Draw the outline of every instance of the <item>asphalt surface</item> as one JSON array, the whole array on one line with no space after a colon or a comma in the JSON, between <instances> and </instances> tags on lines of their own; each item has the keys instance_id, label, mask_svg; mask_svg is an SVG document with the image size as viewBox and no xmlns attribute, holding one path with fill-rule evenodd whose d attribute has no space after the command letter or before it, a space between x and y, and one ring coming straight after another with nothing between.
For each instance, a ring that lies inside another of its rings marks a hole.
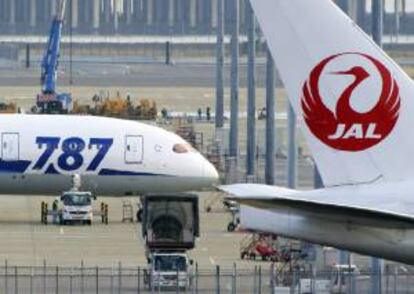
<instances>
[{"instance_id":1,"label":"asphalt surface","mask_svg":"<svg viewBox=\"0 0 414 294\"><path fill-rule=\"evenodd\" d=\"M101 224L99 219L95 219L94 226L63 226L50 224L44 225L40 223L40 212L41 202L45 201L51 204L54 198L37 196L0 196L0 235L2 240L0 244L0 268L7 259L8 264L22 266L42 266L45 260L49 266L78 266L82 263L89 266L111 266L120 264L127 266L146 265L145 250L145 244L141 234L141 227L139 223L122 222L123 216L123 201L131 202L134 210L134 216L137 209L138 198L98 198L94 205L97 210L101 202L109 204L109 225ZM241 233L230 233L226 231L227 225L231 220L231 216L224 208L220 199L213 201L218 196L216 192L199 192L200 200L201 236L197 242L197 246L190 254L202 269L213 268L217 265L232 267L233 263L237 262L241 268L252 268L257 264L240 260L240 241L248 235ZM306 188L311 188L313 181L313 166L308 160L299 160L299 186ZM278 179L278 184L284 185L286 180L286 160L280 159L276 163L276 168ZM240 177L244 176L243 165L240 165L239 171ZM206 213L207 206L211 206L212 212Z\"/></svg>"},{"instance_id":2,"label":"asphalt surface","mask_svg":"<svg viewBox=\"0 0 414 294\"><path fill-rule=\"evenodd\" d=\"M122 223L122 200L128 199L110 198L99 198L95 205L99 207L101 200L109 204L109 225L103 225L97 220L93 226L73 226L41 225L40 220L40 204L42 200L52 203L53 198L13 196L1 196L0 201L0 234L2 240L0 244L0 267L3 261L8 260L9 264L22 266L26 265L41 266L46 259L48 265L79 266L82 260L86 266L109 266L116 265L120 262L125 266L134 266L146 264L144 242L142 238L140 225L136 223ZM239 241L245 236L241 234L232 234L225 232L230 216L217 210L212 214L201 213L202 236L197 243L197 247L192 253L201 267L210 267L216 264L232 265L234 261L239 259ZM205 192L200 194L201 204L208 199L209 194ZM136 212L136 199L129 199L133 204Z\"/></svg>"},{"instance_id":3,"label":"asphalt surface","mask_svg":"<svg viewBox=\"0 0 414 294\"><path fill-rule=\"evenodd\" d=\"M163 60L156 59L147 61L137 62L135 58L131 58L128 63L128 58L124 58L117 62L113 62L108 58L101 59L83 58L75 60L72 64L72 75L70 66L68 62L63 62L59 65L58 86L69 86L72 78L72 86L118 87L215 87L215 81L216 68L214 60L210 58L190 60L174 60L172 65L165 65ZM27 69L23 67L22 63L0 62L0 86L35 86L40 84L40 66L37 61L31 64L31 68ZM265 60L259 59L257 65L257 87L265 87ZM246 61L240 62L240 86L244 88L247 84L247 70ZM230 67L229 62L226 62L225 69L225 84L229 86L230 80Z\"/></svg>"}]
</instances>

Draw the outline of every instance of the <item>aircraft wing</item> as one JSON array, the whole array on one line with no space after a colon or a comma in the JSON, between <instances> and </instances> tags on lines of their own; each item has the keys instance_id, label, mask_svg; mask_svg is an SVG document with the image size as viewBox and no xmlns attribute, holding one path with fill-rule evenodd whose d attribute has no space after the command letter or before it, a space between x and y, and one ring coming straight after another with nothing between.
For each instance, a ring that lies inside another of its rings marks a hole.
<instances>
[{"instance_id":1,"label":"aircraft wing","mask_svg":"<svg viewBox=\"0 0 414 294\"><path fill-rule=\"evenodd\" d=\"M414 228L414 201L407 201L408 197L402 193L395 193L400 189L394 186L392 191L387 185L372 185L346 186L307 191L300 191L287 189L279 187L255 184L237 184L233 185L221 186L218 189L232 196L228 197L242 204L271 211L283 209L288 213L293 211L297 215L301 215L320 218L331 221L348 221L353 224L373 227L386 228ZM409 191L408 187L399 187L404 191Z\"/></svg>"}]
</instances>

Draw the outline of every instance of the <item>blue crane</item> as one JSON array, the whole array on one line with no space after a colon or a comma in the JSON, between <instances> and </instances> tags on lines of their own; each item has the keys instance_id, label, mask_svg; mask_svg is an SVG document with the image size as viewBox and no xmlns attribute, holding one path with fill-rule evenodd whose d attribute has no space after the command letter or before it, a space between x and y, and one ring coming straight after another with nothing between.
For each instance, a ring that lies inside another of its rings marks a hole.
<instances>
[{"instance_id":1,"label":"blue crane","mask_svg":"<svg viewBox=\"0 0 414 294\"><path fill-rule=\"evenodd\" d=\"M72 106L72 98L70 94L66 93L56 93L56 86L57 72L60 54L60 47L63 23L66 4L66 0L61 0L59 3L56 15L53 19L46 49L41 64L41 74L42 94L37 95L36 104L41 113L66 113L70 111Z\"/></svg>"}]
</instances>

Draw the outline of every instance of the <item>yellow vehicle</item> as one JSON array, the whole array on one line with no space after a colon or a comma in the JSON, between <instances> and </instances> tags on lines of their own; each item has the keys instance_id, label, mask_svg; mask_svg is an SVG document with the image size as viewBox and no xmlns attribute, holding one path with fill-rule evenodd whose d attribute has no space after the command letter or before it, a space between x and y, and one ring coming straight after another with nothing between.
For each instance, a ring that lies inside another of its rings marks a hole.
<instances>
[{"instance_id":1,"label":"yellow vehicle","mask_svg":"<svg viewBox=\"0 0 414 294\"><path fill-rule=\"evenodd\" d=\"M15 103L7 103L3 101L0 101L0 113L17 113L18 108L17 107Z\"/></svg>"},{"instance_id":2,"label":"yellow vehicle","mask_svg":"<svg viewBox=\"0 0 414 294\"><path fill-rule=\"evenodd\" d=\"M133 104L129 95L125 98L121 96L118 91L115 98L105 97L102 94L96 95L92 98L92 105L82 105L76 102L74 104L74 108L73 113L115 117L121 118L141 120L155 120L157 116L157 107L155 102L148 99L141 99L136 106Z\"/></svg>"},{"instance_id":3,"label":"yellow vehicle","mask_svg":"<svg viewBox=\"0 0 414 294\"><path fill-rule=\"evenodd\" d=\"M157 107L155 101L152 101L148 99L141 99L138 105L135 109L135 115L141 120L152 120L156 119L157 115Z\"/></svg>"}]
</instances>

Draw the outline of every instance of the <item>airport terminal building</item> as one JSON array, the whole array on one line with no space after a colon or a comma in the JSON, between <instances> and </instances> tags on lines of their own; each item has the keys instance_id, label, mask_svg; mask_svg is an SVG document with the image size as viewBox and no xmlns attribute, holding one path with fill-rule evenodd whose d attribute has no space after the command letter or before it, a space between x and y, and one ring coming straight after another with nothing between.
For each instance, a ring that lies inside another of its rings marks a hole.
<instances>
[{"instance_id":1,"label":"airport terminal building","mask_svg":"<svg viewBox=\"0 0 414 294\"><path fill-rule=\"evenodd\" d=\"M151 34L157 33L164 34L178 33L193 34L211 34L217 26L217 0L127 0L88 0L84 1L76 0L68 0L67 5L71 7L67 11L66 19L72 23L72 28L75 33L128 33ZM0 21L2 29L5 33L42 33L47 27L56 10L56 0L43 1L29 0L0 0ZM244 5L241 5L241 12L244 13ZM226 1L227 6L231 1Z\"/></svg>"},{"instance_id":2,"label":"airport terminal building","mask_svg":"<svg viewBox=\"0 0 414 294\"><path fill-rule=\"evenodd\" d=\"M105 34L160 34L164 35L175 34L214 34L217 24L217 0L72 0L68 0L67 4L70 8L66 10L66 20L72 26L66 26L65 30L72 28L73 33L86 34L94 33ZM48 29L50 21L56 11L57 1L53 0L38 1L34 0L0 0L0 34L43 34ZM368 30L370 26L370 0L354 0L350 1L336 0L341 7L357 21L359 25ZM399 8L401 19L400 33L405 34L412 33L409 29L414 21L414 16L410 15L413 11L412 3L402 0ZM386 0L386 23L385 28L391 28L394 18L394 0ZM241 30L245 29L245 0L240 0L240 16ZM228 24L231 20L230 7L232 1L225 1L226 9L225 17Z\"/></svg>"}]
</instances>

